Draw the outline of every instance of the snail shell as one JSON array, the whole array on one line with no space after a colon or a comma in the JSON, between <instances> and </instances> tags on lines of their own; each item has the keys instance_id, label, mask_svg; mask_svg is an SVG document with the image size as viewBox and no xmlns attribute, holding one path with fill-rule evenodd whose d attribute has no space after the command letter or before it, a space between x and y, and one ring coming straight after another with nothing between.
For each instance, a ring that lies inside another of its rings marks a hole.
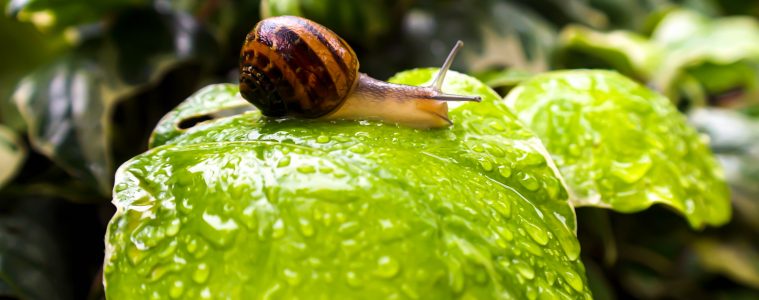
<instances>
[{"instance_id":1,"label":"snail shell","mask_svg":"<svg viewBox=\"0 0 759 300\"><path fill-rule=\"evenodd\" d=\"M359 62L353 50L343 39L325 27L307 19L291 16L281 16L261 20L247 36L241 51L240 64L240 91L243 97L249 100L261 110L264 115L274 117L289 116L308 118L317 118L336 110L356 86L359 75Z\"/></svg>"}]
</instances>

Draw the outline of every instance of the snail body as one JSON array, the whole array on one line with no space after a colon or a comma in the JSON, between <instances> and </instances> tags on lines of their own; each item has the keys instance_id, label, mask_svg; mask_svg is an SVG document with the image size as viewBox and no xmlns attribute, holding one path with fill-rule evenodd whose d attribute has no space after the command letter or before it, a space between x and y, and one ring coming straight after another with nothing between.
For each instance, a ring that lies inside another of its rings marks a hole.
<instances>
[{"instance_id":1,"label":"snail body","mask_svg":"<svg viewBox=\"0 0 759 300\"><path fill-rule=\"evenodd\" d=\"M310 20L292 16L282 16L265 19L259 22L247 36L241 51L240 62L240 91L242 96L259 108L265 116L328 119L377 119L422 128L447 126L451 124L447 116L447 101L480 101L479 97L444 94L440 89L446 72L455 54L462 44L458 42L431 87L419 87L387 83L358 72L359 64L356 54L344 40L328 29Z\"/></svg>"}]
</instances>

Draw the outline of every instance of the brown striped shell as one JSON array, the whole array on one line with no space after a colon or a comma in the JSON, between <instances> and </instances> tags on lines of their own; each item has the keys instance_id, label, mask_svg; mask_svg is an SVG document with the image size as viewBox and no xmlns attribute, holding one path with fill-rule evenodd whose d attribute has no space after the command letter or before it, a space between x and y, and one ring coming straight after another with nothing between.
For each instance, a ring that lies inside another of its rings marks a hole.
<instances>
[{"instance_id":1,"label":"brown striped shell","mask_svg":"<svg viewBox=\"0 0 759 300\"><path fill-rule=\"evenodd\" d=\"M242 96L260 109L264 115L278 117L286 115L307 118L317 118L337 109L357 84L359 64L356 55L349 45L332 31L310 20L293 16L281 16L261 20L247 36L241 51L240 64L240 91Z\"/></svg>"}]
</instances>

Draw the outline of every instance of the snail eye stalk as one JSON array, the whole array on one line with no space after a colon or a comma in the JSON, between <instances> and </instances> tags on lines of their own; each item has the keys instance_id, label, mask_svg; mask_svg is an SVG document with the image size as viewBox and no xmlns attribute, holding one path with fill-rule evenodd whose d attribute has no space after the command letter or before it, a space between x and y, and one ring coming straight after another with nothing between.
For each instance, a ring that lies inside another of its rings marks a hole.
<instances>
[{"instance_id":1,"label":"snail eye stalk","mask_svg":"<svg viewBox=\"0 0 759 300\"><path fill-rule=\"evenodd\" d=\"M456 43L444 62L438 73L436 75L430 87L437 93L430 98L435 100L446 101L464 101L481 102L481 97L477 96L467 96L451 94L447 94L442 92L442 86L447 72L450 68L455 57L459 51L463 46L463 42L459 40Z\"/></svg>"}]
</instances>

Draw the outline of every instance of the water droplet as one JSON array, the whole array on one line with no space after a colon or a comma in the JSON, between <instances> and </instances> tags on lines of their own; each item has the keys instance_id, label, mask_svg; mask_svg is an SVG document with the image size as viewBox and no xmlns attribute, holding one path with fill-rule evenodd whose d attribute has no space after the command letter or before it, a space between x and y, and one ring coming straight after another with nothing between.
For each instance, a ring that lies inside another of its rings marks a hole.
<instances>
[{"instance_id":1,"label":"water droplet","mask_svg":"<svg viewBox=\"0 0 759 300\"><path fill-rule=\"evenodd\" d=\"M545 189L551 199L557 199L560 190L560 186L558 180L552 177L544 177L543 180Z\"/></svg>"},{"instance_id":2,"label":"water droplet","mask_svg":"<svg viewBox=\"0 0 759 300\"><path fill-rule=\"evenodd\" d=\"M130 237L132 244L140 250L146 250L151 248L157 245L165 238L166 234L165 230L163 228L154 226L148 223L143 223L135 229L132 233Z\"/></svg>"},{"instance_id":3,"label":"water droplet","mask_svg":"<svg viewBox=\"0 0 759 300\"><path fill-rule=\"evenodd\" d=\"M579 292L582 292L584 288L584 284L581 277L575 272L573 270L569 269L565 269L559 272L560 274L567 283L575 290Z\"/></svg>"},{"instance_id":4,"label":"water droplet","mask_svg":"<svg viewBox=\"0 0 759 300\"><path fill-rule=\"evenodd\" d=\"M300 274L296 272L287 268L283 270L283 274L285 278L285 281L291 286L296 286L300 284L301 279Z\"/></svg>"},{"instance_id":5,"label":"water droplet","mask_svg":"<svg viewBox=\"0 0 759 300\"><path fill-rule=\"evenodd\" d=\"M513 239L513 233L508 229L504 227L497 227L496 229L499 236L500 236L508 241L514 240Z\"/></svg>"},{"instance_id":6,"label":"water droplet","mask_svg":"<svg viewBox=\"0 0 759 300\"><path fill-rule=\"evenodd\" d=\"M541 245L545 246L548 242L549 238L545 230L530 222L524 221L523 224L525 229L531 238L536 242Z\"/></svg>"},{"instance_id":7,"label":"water droplet","mask_svg":"<svg viewBox=\"0 0 759 300\"><path fill-rule=\"evenodd\" d=\"M243 209L242 213L241 214L241 218L243 223L247 229L252 231L256 229L257 227L257 220L256 213L255 215L256 210L254 205L250 205Z\"/></svg>"},{"instance_id":8,"label":"water droplet","mask_svg":"<svg viewBox=\"0 0 759 300\"><path fill-rule=\"evenodd\" d=\"M576 260L579 256L581 248L578 239L574 235L568 234L557 234L556 236L564 252L568 259L572 261Z\"/></svg>"},{"instance_id":9,"label":"water droplet","mask_svg":"<svg viewBox=\"0 0 759 300\"><path fill-rule=\"evenodd\" d=\"M277 167L285 167L290 165L291 160L289 156L283 156L282 159L281 157L277 163Z\"/></svg>"},{"instance_id":10,"label":"water droplet","mask_svg":"<svg viewBox=\"0 0 759 300\"><path fill-rule=\"evenodd\" d=\"M527 279L531 280L535 277L535 273L533 268L531 267L526 263L518 260L514 260L512 266L517 270L520 275Z\"/></svg>"},{"instance_id":11,"label":"water droplet","mask_svg":"<svg viewBox=\"0 0 759 300\"><path fill-rule=\"evenodd\" d=\"M399 263L394 259L388 256L381 256L377 262L377 267L374 273L376 275L383 278L391 278L396 275L399 271L400 267Z\"/></svg>"},{"instance_id":12,"label":"water droplet","mask_svg":"<svg viewBox=\"0 0 759 300\"><path fill-rule=\"evenodd\" d=\"M505 199L497 199L491 204L494 209L503 217L507 219L511 217L511 207L509 202L507 202L508 200L504 198Z\"/></svg>"},{"instance_id":13,"label":"water droplet","mask_svg":"<svg viewBox=\"0 0 759 300\"><path fill-rule=\"evenodd\" d=\"M202 218L204 222L202 227L200 225L200 234L207 240L217 247L227 247L235 239L238 228L238 226L234 219L206 212L203 213Z\"/></svg>"},{"instance_id":14,"label":"water droplet","mask_svg":"<svg viewBox=\"0 0 759 300\"><path fill-rule=\"evenodd\" d=\"M522 173L521 175L520 182L522 186L531 191L537 191L539 187L539 183L536 178L532 176L527 173Z\"/></svg>"},{"instance_id":15,"label":"water droplet","mask_svg":"<svg viewBox=\"0 0 759 300\"><path fill-rule=\"evenodd\" d=\"M296 168L297 171L304 174L308 174L315 173L316 169L314 166L310 165L301 165Z\"/></svg>"},{"instance_id":16,"label":"water droplet","mask_svg":"<svg viewBox=\"0 0 759 300\"><path fill-rule=\"evenodd\" d=\"M272 227L272 238L275 239L281 238L285 233L285 227L284 223L281 219L277 219L277 220Z\"/></svg>"},{"instance_id":17,"label":"water droplet","mask_svg":"<svg viewBox=\"0 0 759 300\"><path fill-rule=\"evenodd\" d=\"M497 121L491 121L488 125L493 129L497 131L504 131L505 129L501 123Z\"/></svg>"},{"instance_id":18,"label":"water droplet","mask_svg":"<svg viewBox=\"0 0 759 300\"><path fill-rule=\"evenodd\" d=\"M175 218L170 221L169 225L166 229L166 234L171 237L175 236L178 233L181 226L181 221L177 218Z\"/></svg>"},{"instance_id":19,"label":"water droplet","mask_svg":"<svg viewBox=\"0 0 759 300\"><path fill-rule=\"evenodd\" d=\"M573 143L568 146L568 148L569 154L576 157L581 155L582 153L582 148L577 144Z\"/></svg>"},{"instance_id":20,"label":"water droplet","mask_svg":"<svg viewBox=\"0 0 759 300\"><path fill-rule=\"evenodd\" d=\"M419 299L420 297L418 292L413 289L412 285L411 285L404 283L401 287L401 291L407 296L412 299Z\"/></svg>"},{"instance_id":21,"label":"water droplet","mask_svg":"<svg viewBox=\"0 0 759 300\"><path fill-rule=\"evenodd\" d=\"M148 254L148 251L143 251L137 248L138 247L131 246L133 247L127 247L127 256L132 265L136 266L146 258Z\"/></svg>"},{"instance_id":22,"label":"water droplet","mask_svg":"<svg viewBox=\"0 0 759 300\"><path fill-rule=\"evenodd\" d=\"M170 256L174 254L176 251L178 244L177 240L171 240L170 242L163 247L163 249L157 253L157 256L161 258L165 258Z\"/></svg>"},{"instance_id":23,"label":"water droplet","mask_svg":"<svg viewBox=\"0 0 759 300\"><path fill-rule=\"evenodd\" d=\"M360 230L360 226L358 222L348 222L341 224L338 228L338 234L343 235L341 236L349 237L354 235Z\"/></svg>"},{"instance_id":24,"label":"water droplet","mask_svg":"<svg viewBox=\"0 0 759 300\"><path fill-rule=\"evenodd\" d=\"M355 272L350 271L346 273L346 281L348 284L349 285L353 287L357 287L361 285L361 282L358 276Z\"/></svg>"},{"instance_id":25,"label":"water droplet","mask_svg":"<svg viewBox=\"0 0 759 300\"><path fill-rule=\"evenodd\" d=\"M473 151L478 152L484 152L484 148L481 145L477 144L479 145L474 145L472 148Z\"/></svg>"},{"instance_id":26,"label":"water droplet","mask_svg":"<svg viewBox=\"0 0 759 300\"><path fill-rule=\"evenodd\" d=\"M642 155L637 161L629 162L613 161L612 163L611 172L613 175L627 183L634 183L641 179L650 169L652 166L652 161L648 155Z\"/></svg>"},{"instance_id":27,"label":"water droplet","mask_svg":"<svg viewBox=\"0 0 759 300\"><path fill-rule=\"evenodd\" d=\"M502 165L498 167L498 170L501 176L505 177L503 178L508 178L510 177L512 173L512 169L508 166Z\"/></svg>"},{"instance_id":28,"label":"water droplet","mask_svg":"<svg viewBox=\"0 0 759 300\"><path fill-rule=\"evenodd\" d=\"M209 288L207 287L202 290L201 289L200 295L201 299L212 299L212 296Z\"/></svg>"},{"instance_id":29,"label":"water droplet","mask_svg":"<svg viewBox=\"0 0 759 300\"><path fill-rule=\"evenodd\" d=\"M553 282L554 284L556 278L556 274L552 271L550 270L546 270L544 273L546 280L549 285L553 285Z\"/></svg>"},{"instance_id":30,"label":"water droplet","mask_svg":"<svg viewBox=\"0 0 759 300\"><path fill-rule=\"evenodd\" d=\"M493 166L492 162L486 159L480 159L480 161L479 162L484 171L488 172L493 170Z\"/></svg>"},{"instance_id":31,"label":"water droplet","mask_svg":"<svg viewBox=\"0 0 759 300\"><path fill-rule=\"evenodd\" d=\"M181 297L184 292L184 283L180 280L178 280L174 282L173 283L169 289L169 296L174 299L177 299Z\"/></svg>"},{"instance_id":32,"label":"water droplet","mask_svg":"<svg viewBox=\"0 0 759 300\"><path fill-rule=\"evenodd\" d=\"M330 137L325 135L321 135L317 137L316 141L319 143L328 143L330 141Z\"/></svg>"},{"instance_id":33,"label":"water droplet","mask_svg":"<svg viewBox=\"0 0 759 300\"><path fill-rule=\"evenodd\" d=\"M350 151L359 154L364 154L369 152L369 148L363 144L357 144L353 146L347 149Z\"/></svg>"},{"instance_id":34,"label":"water droplet","mask_svg":"<svg viewBox=\"0 0 759 300\"><path fill-rule=\"evenodd\" d=\"M541 247L537 244L526 239L518 240L518 244L522 249L526 250L532 254L536 256L543 256L544 254L543 248Z\"/></svg>"},{"instance_id":35,"label":"water droplet","mask_svg":"<svg viewBox=\"0 0 759 300\"><path fill-rule=\"evenodd\" d=\"M197 267L193 273L192 278L196 283L201 284L205 282L209 277L210 273L210 269L208 265L204 263L200 263Z\"/></svg>"},{"instance_id":36,"label":"water droplet","mask_svg":"<svg viewBox=\"0 0 759 300\"><path fill-rule=\"evenodd\" d=\"M536 152L527 152L520 162L525 165L528 166L537 166L542 164L545 163L545 158L540 154Z\"/></svg>"},{"instance_id":37,"label":"water droplet","mask_svg":"<svg viewBox=\"0 0 759 300\"><path fill-rule=\"evenodd\" d=\"M300 218L299 220L300 230L302 234L306 237L310 237L313 236L315 231L314 227L308 219L304 218Z\"/></svg>"}]
</instances>

